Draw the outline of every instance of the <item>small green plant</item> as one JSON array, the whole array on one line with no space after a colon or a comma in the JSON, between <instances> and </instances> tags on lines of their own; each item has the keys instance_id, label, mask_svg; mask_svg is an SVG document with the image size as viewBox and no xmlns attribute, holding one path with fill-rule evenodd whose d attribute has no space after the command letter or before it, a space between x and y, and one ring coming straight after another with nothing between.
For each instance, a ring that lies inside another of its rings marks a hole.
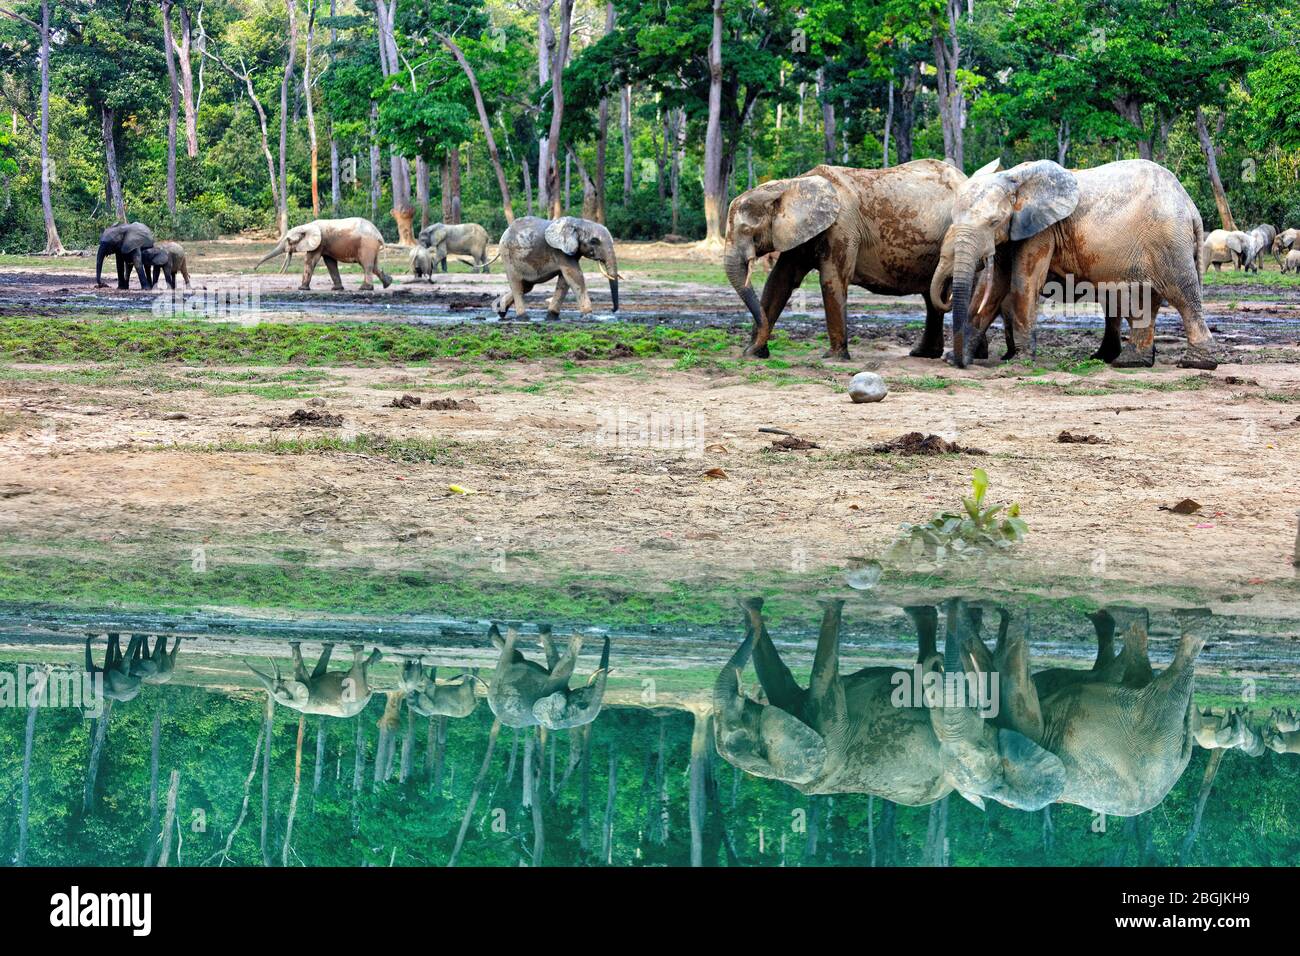
<instances>
[{"instance_id":1,"label":"small green plant","mask_svg":"<svg viewBox=\"0 0 1300 956\"><path fill-rule=\"evenodd\" d=\"M973 471L973 494L962 498L963 511L959 512L944 512L921 524L902 524L898 535L886 551L886 558L895 562L913 562L929 559L939 563L951 557L963 559L1010 548L1020 541L1028 531L1027 523L1021 518L1018 504L984 506L989 481L986 471L978 468Z\"/></svg>"}]
</instances>

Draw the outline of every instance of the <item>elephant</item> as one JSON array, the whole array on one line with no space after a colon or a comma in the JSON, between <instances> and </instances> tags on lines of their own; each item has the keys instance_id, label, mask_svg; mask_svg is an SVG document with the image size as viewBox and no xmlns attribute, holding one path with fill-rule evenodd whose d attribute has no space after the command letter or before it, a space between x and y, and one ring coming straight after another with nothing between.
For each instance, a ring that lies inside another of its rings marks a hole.
<instances>
[{"instance_id":1,"label":"elephant","mask_svg":"<svg viewBox=\"0 0 1300 956\"><path fill-rule=\"evenodd\" d=\"M426 672L421 660L415 659L404 662L399 688L405 693L408 706L414 713L427 717L445 716L458 718L468 716L476 707L475 683L480 682L477 676L462 674L448 681L438 682L435 667Z\"/></svg>"},{"instance_id":2,"label":"elephant","mask_svg":"<svg viewBox=\"0 0 1300 956\"><path fill-rule=\"evenodd\" d=\"M322 258L329 271L335 291L342 291L344 286L337 266L338 262L353 262L361 265L363 272L362 291L373 291L372 274L379 278L384 288L388 288L392 280L379 263L385 243L382 234L369 220L358 217L343 219L318 219L288 230L273 249L256 264L255 268L284 253L284 262L280 271L284 273L295 251L305 253L306 259L300 290L308 290L315 268Z\"/></svg>"},{"instance_id":3,"label":"elephant","mask_svg":"<svg viewBox=\"0 0 1300 956\"><path fill-rule=\"evenodd\" d=\"M105 257L111 253L115 257L119 290L129 289L130 268L135 268L142 289L151 289L153 284L145 267L143 251L156 244L150 229L142 223L132 222L108 227L101 233L96 260L96 288L108 287L102 280L102 267Z\"/></svg>"},{"instance_id":4,"label":"elephant","mask_svg":"<svg viewBox=\"0 0 1300 956\"><path fill-rule=\"evenodd\" d=\"M174 676L176 656L181 647L182 639L177 637L169 653L167 646L167 636L156 637L152 655L148 651L148 639L146 635L135 647L134 653L130 657L130 674L134 677L139 677L145 684L156 685L169 683Z\"/></svg>"},{"instance_id":5,"label":"elephant","mask_svg":"<svg viewBox=\"0 0 1300 956\"><path fill-rule=\"evenodd\" d=\"M1261 224L1252 228L1247 234L1247 249L1243 262L1243 266L1248 272L1260 272L1260 260L1265 252L1270 249L1278 234L1278 230L1270 224Z\"/></svg>"},{"instance_id":6,"label":"elephant","mask_svg":"<svg viewBox=\"0 0 1300 956\"><path fill-rule=\"evenodd\" d=\"M1273 728L1282 732L1290 732L1300 730L1300 715L1291 707L1285 709L1279 708L1273 708L1270 714L1270 721Z\"/></svg>"},{"instance_id":7,"label":"elephant","mask_svg":"<svg viewBox=\"0 0 1300 956\"><path fill-rule=\"evenodd\" d=\"M411 263L412 274L418 280L423 278L432 281L434 271L432 257L429 249L418 244L411 248L409 255Z\"/></svg>"},{"instance_id":8,"label":"elephant","mask_svg":"<svg viewBox=\"0 0 1300 956\"><path fill-rule=\"evenodd\" d=\"M728 208L724 271L755 321L744 356L766 358L772 329L792 294L811 270L818 270L829 343L825 358L848 360L845 302L850 284L888 295L922 294L926 304L926 330L911 355L936 358L943 354L943 310L930 294L930 285L955 197L968 180L959 169L938 160L924 159L885 169L858 169L821 165L796 178L767 182L736 197ZM765 284L761 303L751 284L753 261L775 253L780 255ZM974 173L973 180L997 170L1001 165L997 160Z\"/></svg>"},{"instance_id":9,"label":"elephant","mask_svg":"<svg viewBox=\"0 0 1300 956\"><path fill-rule=\"evenodd\" d=\"M1286 257L1282 262L1281 272L1285 273L1294 273L1300 275L1300 249L1292 249L1287 253Z\"/></svg>"},{"instance_id":10,"label":"elephant","mask_svg":"<svg viewBox=\"0 0 1300 956\"><path fill-rule=\"evenodd\" d=\"M1151 367L1155 359L1154 322L1161 304L1168 303L1180 313L1189 345L1178 364L1186 368L1212 369L1218 365L1209 352L1211 337L1202 312L1200 262L1204 232L1200 214L1180 182L1168 169L1146 160L1127 160L1072 172L1051 161L1039 160L967 181L957 197L930 290L931 301L953 306L954 362L961 368L970 362L996 313L1001 310L1009 344L1007 358L1015 354L1015 340L1026 338L1035 323L1039 297L1049 278L1063 284L1075 299L1095 292L1106 312L1106 334L1095 356L1117 367ZM1130 325L1130 342L1121 349L1119 325L1126 318Z\"/></svg>"},{"instance_id":11,"label":"elephant","mask_svg":"<svg viewBox=\"0 0 1300 956\"><path fill-rule=\"evenodd\" d=\"M103 674L103 696L112 701L125 702L134 699L142 690L143 678L132 672L131 664L138 652L141 637L137 635L131 636L126 656L121 653L119 633L109 633L107 650L103 667L97 667L94 662L91 645L91 637L87 635L85 646L85 672L93 678L97 674Z\"/></svg>"},{"instance_id":12,"label":"elephant","mask_svg":"<svg viewBox=\"0 0 1300 956\"><path fill-rule=\"evenodd\" d=\"M1281 232L1274 238L1271 249L1276 260L1281 263L1283 255L1297 246L1300 241L1300 229L1290 228Z\"/></svg>"},{"instance_id":13,"label":"elephant","mask_svg":"<svg viewBox=\"0 0 1300 956\"><path fill-rule=\"evenodd\" d=\"M1052 802L1071 803L1118 816L1134 816L1158 804L1185 770L1191 754L1190 712L1194 661L1204 641L1189 630L1184 635L1172 665L1158 675L1151 674L1144 629L1135 621L1117 661L1100 656L1089 677L1063 682L1050 670L1030 678L1027 639L1002 626L994 653L969 629L976 619L960 600L948 601L944 654L936 653L937 611L930 607L906 609L917 626L920 648L916 668L870 667L844 678L837 671L842 600L826 601L809 689L799 688L777 654L761 618L761 598L744 602L748 622L745 640L720 675L713 691L717 748L724 759L752 774L785 780L806 793L866 792L908 805L932 804L954 790L981 808L986 797L1018 809L1037 810ZM752 653L767 705L740 694L739 677ZM921 678L921 698L906 692L915 676ZM924 686L931 675L937 687Z\"/></svg>"},{"instance_id":14,"label":"elephant","mask_svg":"<svg viewBox=\"0 0 1300 956\"><path fill-rule=\"evenodd\" d=\"M1204 749L1239 749L1251 756L1260 756L1266 748L1265 737L1249 725L1246 708L1238 708L1228 711L1200 708L1193 706L1191 716L1192 730L1196 743Z\"/></svg>"},{"instance_id":15,"label":"elephant","mask_svg":"<svg viewBox=\"0 0 1300 956\"><path fill-rule=\"evenodd\" d=\"M1202 263L1206 273L1212 264L1216 271L1221 271L1222 264L1227 263L1234 269L1242 268L1247 250L1249 238L1244 232L1217 229L1206 235L1203 244Z\"/></svg>"},{"instance_id":16,"label":"elephant","mask_svg":"<svg viewBox=\"0 0 1300 956\"><path fill-rule=\"evenodd\" d=\"M473 260L465 262L476 272L490 273L490 264L486 251L490 240L485 227L475 223L452 224L436 223L421 230L418 243L431 251L433 265L447 273L447 259L449 255L468 255Z\"/></svg>"},{"instance_id":17,"label":"elephant","mask_svg":"<svg viewBox=\"0 0 1300 956\"><path fill-rule=\"evenodd\" d=\"M517 727L540 726L549 730L570 729L588 724L595 720L601 708L609 671L610 639L605 637L600 666L584 686L571 690L568 686L582 646L582 637L576 634L571 637L566 652L561 655L554 646L549 627L539 628L539 641L548 661L545 667L526 659L516 648L518 633L511 627L503 640L498 628L494 624L489 636L502 653L488 689L488 702L493 713L505 726Z\"/></svg>"},{"instance_id":18,"label":"elephant","mask_svg":"<svg viewBox=\"0 0 1300 956\"><path fill-rule=\"evenodd\" d=\"M150 280L152 285L156 285L160 273L164 276L167 286L173 290L176 286L175 276L179 274L183 276L186 289L192 285L188 271L186 254L182 246L177 242L161 242L143 251L143 257L150 271Z\"/></svg>"},{"instance_id":19,"label":"elephant","mask_svg":"<svg viewBox=\"0 0 1300 956\"><path fill-rule=\"evenodd\" d=\"M294 670L292 679L282 678L278 663L272 659L273 676L257 670L245 661L249 668L277 702L300 713L347 718L356 715L365 709L373 693L368 681L368 670L383 657L377 647L366 660L362 660L363 645L352 645L353 663L349 671L329 672L328 665L334 645L326 642L314 670L308 675L302 658L300 642L291 642Z\"/></svg>"},{"instance_id":20,"label":"elephant","mask_svg":"<svg viewBox=\"0 0 1300 956\"><path fill-rule=\"evenodd\" d=\"M1282 731L1275 729L1271 729L1267 732L1266 741L1266 746L1271 750L1277 753L1286 753L1295 754L1300 753L1300 731Z\"/></svg>"},{"instance_id":21,"label":"elephant","mask_svg":"<svg viewBox=\"0 0 1300 956\"><path fill-rule=\"evenodd\" d=\"M567 216L552 221L530 216L515 219L501 236L498 248L511 289L497 298L493 307L503 319L513 300L516 317L521 320L527 317L525 295L538 284L557 278L555 292L547 306L547 319L558 319L561 305L570 286L577 290L580 313L590 315L592 308L580 262L581 257L594 259L609 283L613 311L617 313L619 277L613 239L606 226L589 220Z\"/></svg>"}]
</instances>

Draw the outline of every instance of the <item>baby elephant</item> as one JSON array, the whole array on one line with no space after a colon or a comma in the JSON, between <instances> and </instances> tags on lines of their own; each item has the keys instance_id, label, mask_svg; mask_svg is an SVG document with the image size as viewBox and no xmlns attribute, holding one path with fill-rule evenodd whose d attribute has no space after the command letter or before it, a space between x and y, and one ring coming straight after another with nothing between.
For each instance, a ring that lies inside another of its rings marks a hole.
<instances>
[{"instance_id":1,"label":"baby elephant","mask_svg":"<svg viewBox=\"0 0 1300 956\"><path fill-rule=\"evenodd\" d=\"M497 298L493 306L503 320L513 301L517 319L527 319L525 294L541 283L556 279L556 290L547 306L547 319L558 319L565 296L570 287L576 288L581 315L588 316L593 311L580 260L585 257L596 261L602 273L609 281L613 312L618 310L618 272L613 239L608 230L599 223L574 217L564 217L551 221L533 217L522 217L514 220L502 235L499 246L499 256L503 261L510 289Z\"/></svg>"},{"instance_id":2,"label":"baby elephant","mask_svg":"<svg viewBox=\"0 0 1300 956\"><path fill-rule=\"evenodd\" d=\"M152 654L148 650L148 637L144 636L138 643L133 641L134 651L130 659L130 674L141 679L143 683L155 685L169 683L174 676L176 656L181 646L182 639L178 637L168 653L166 636L157 636Z\"/></svg>"},{"instance_id":3,"label":"baby elephant","mask_svg":"<svg viewBox=\"0 0 1300 956\"><path fill-rule=\"evenodd\" d=\"M1300 249L1292 249L1287 254L1282 263L1281 269L1282 273L1291 273L1300 274Z\"/></svg>"},{"instance_id":4,"label":"baby elephant","mask_svg":"<svg viewBox=\"0 0 1300 956\"><path fill-rule=\"evenodd\" d=\"M150 284L156 286L160 271L164 277L168 287L174 289L176 286L175 277L178 273L183 276L186 289L192 285L188 271L186 255L182 246L178 242L161 242L143 251L143 256L150 275Z\"/></svg>"},{"instance_id":5,"label":"baby elephant","mask_svg":"<svg viewBox=\"0 0 1300 956\"><path fill-rule=\"evenodd\" d=\"M410 250L411 271L416 280L425 279L432 282L434 271L434 265L430 250L422 245L416 245Z\"/></svg>"},{"instance_id":6,"label":"baby elephant","mask_svg":"<svg viewBox=\"0 0 1300 956\"><path fill-rule=\"evenodd\" d=\"M445 716L459 718L468 716L476 707L475 683L482 683L475 675L461 674L450 680L439 682L436 677L436 666L426 671L422 662L416 658L405 662L399 684L400 689L406 694L406 700L411 711L425 717Z\"/></svg>"}]
</instances>

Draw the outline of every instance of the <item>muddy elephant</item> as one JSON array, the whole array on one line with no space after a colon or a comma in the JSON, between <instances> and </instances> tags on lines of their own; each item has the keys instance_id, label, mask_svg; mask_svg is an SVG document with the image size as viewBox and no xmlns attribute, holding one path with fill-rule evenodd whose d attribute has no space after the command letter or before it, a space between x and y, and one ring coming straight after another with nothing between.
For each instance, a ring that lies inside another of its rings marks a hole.
<instances>
[{"instance_id":1,"label":"muddy elephant","mask_svg":"<svg viewBox=\"0 0 1300 956\"><path fill-rule=\"evenodd\" d=\"M461 674L449 680L438 681L436 666L427 670L419 659L405 661L398 686L406 696L407 703L411 711L424 717L445 716L459 718L467 716L472 713L476 705L475 684L481 682L475 675Z\"/></svg>"},{"instance_id":2,"label":"muddy elephant","mask_svg":"<svg viewBox=\"0 0 1300 956\"><path fill-rule=\"evenodd\" d=\"M368 670L382 658L381 651L377 648L363 661L364 648L360 645L352 645L353 663L348 671L329 672L328 666L334 645L326 642L314 670L309 674L305 667L298 641L291 644L294 669L291 679L282 678L278 662L272 659L273 675L259 671L244 661L276 702L300 713L347 718L365 710L373 692L368 682Z\"/></svg>"},{"instance_id":3,"label":"muddy elephant","mask_svg":"<svg viewBox=\"0 0 1300 956\"><path fill-rule=\"evenodd\" d=\"M181 646L182 639L177 637L169 652L167 636L157 636L152 653L148 649L148 637L146 636L136 645L130 659L129 669L132 676L140 678L145 684L156 685L169 683L174 678L176 658Z\"/></svg>"},{"instance_id":4,"label":"muddy elephant","mask_svg":"<svg viewBox=\"0 0 1300 956\"><path fill-rule=\"evenodd\" d=\"M954 790L979 807L989 798L1018 809L1035 810L1057 800L1120 816L1136 815L1159 803L1184 770L1191 754L1190 710L1194 659L1200 648L1200 638L1185 634L1171 667L1153 677L1146 651L1146 631L1134 623L1116 659L1101 659L1083 679L1063 681L1046 671L1042 686L1030 676L1027 640L1008 625L1000 628L997 650L990 652L974 631L972 614L960 601L948 602L943 655L936 652L938 615L932 607L907 609L917 627L920 650L915 668L869 667L845 678L837 672L841 601L826 602L809 688L800 688L778 656L762 621L760 600L745 604L748 620L745 641L719 677L714 692L718 753L751 774L786 780L805 793L866 792L909 805L931 804ZM739 676L752 651L766 706L739 692Z\"/></svg>"},{"instance_id":5,"label":"muddy elephant","mask_svg":"<svg viewBox=\"0 0 1300 956\"><path fill-rule=\"evenodd\" d=\"M1216 229L1206 235L1203 243L1202 268L1207 272L1212 265L1216 271L1220 271L1225 263L1232 269L1240 269L1243 265L1248 243L1248 236L1245 232Z\"/></svg>"},{"instance_id":6,"label":"muddy elephant","mask_svg":"<svg viewBox=\"0 0 1300 956\"><path fill-rule=\"evenodd\" d=\"M123 655L120 646L120 636L116 633L109 633L107 650L103 667L95 665L91 644L92 638L88 634L85 644L85 671L93 680L96 674L102 675L102 691L105 698L112 701L125 702L134 699L142 689L143 679L140 675L132 673L131 662L136 657L142 637L136 634L130 638L127 654Z\"/></svg>"},{"instance_id":7,"label":"muddy elephant","mask_svg":"<svg viewBox=\"0 0 1300 956\"><path fill-rule=\"evenodd\" d=\"M372 275L377 276L385 289L391 284L391 278L381 267L380 260L385 244L382 234L370 221L359 217L332 220L318 219L288 230L273 249L257 263L256 268L283 253L284 257L281 273L285 272L294 253L303 253L306 260L300 290L308 290L315 267L323 260L329 271L335 291L342 291L344 287L338 268L338 262L351 262L361 265L363 272L362 291L373 291Z\"/></svg>"},{"instance_id":8,"label":"muddy elephant","mask_svg":"<svg viewBox=\"0 0 1300 956\"><path fill-rule=\"evenodd\" d=\"M847 360L846 299L851 284L879 294L895 295L922 294L926 304L926 330L911 355L936 358L943 354L943 309L930 297L930 287L953 202L967 178L952 165L927 158L887 169L858 169L821 165L796 178L767 182L734 198L728 212L724 270L755 321L745 356L768 358L768 342L778 317L810 271L818 271L830 345L824 357ZM751 282L753 261L773 253L780 255L766 282L760 302ZM999 168L996 161L976 172L974 180Z\"/></svg>"},{"instance_id":9,"label":"muddy elephant","mask_svg":"<svg viewBox=\"0 0 1300 956\"><path fill-rule=\"evenodd\" d=\"M143 252L146 265L149 269L151 284L156 285L160 274L164 277L168 288L176 288L176 274L183 276L185 287L189 288L191 283L185 250L178 242L160 242Z\"/></svg>"},{"instance_id":10,"label":"muddy elephant","mask_svg":"<svg viewBox=\"0 0 1300 956\"><path fill-rule=\"evenodd\" d=\"M587 291L580 260L585 257L594 260L609 283L613 312L618 310L618 269L612 236L604 226L589 220L566 216L552 221L530 216L515 219L501 236L498 250L511 289L497 298L493 306L502 319L513 302L517 319L527 318L525 295L540 283L556 278L555 292L547 305L547 319L558 319L561 306L570 287L577 290L580 314L589 316L593 308Z\"/></svg>"},{"instance_id":11,"label":"muddy elephant","mask_svg":"<svg viewBox=\"0 0 1300 956\"><path fill-rule=\"evenodd\" d=\"M1051 161L1039 160L966 182L956 200L929 294L935 303L952 301L955 364L969 364L995 315L1001 311L1008 338L1008 358L1033 329L1040 295L1051 279L1057 299L1071 304L1089 299L1100 303L1106 316L1105 337L1095 356L1117 367L1149 367L1155 363L1154 327L1157 311L1166 302L1180 313L1189 345L1178 363L1181 367L1211 369L1218 366L1210 353L1211 337L1203 317L1200 268L1203 232L1200 214L1178 179L1166 168L1145 160L1122 161L1073 172ZM1120 323L1130 322L1129 342L1121 348Z\"/></svg>"},{"instance_id":12,"label":"muddy elephant","mask_svg":"<svg viewBox=\"0 0 1300 956\"><path fill-rule=\"evenodd\" d=\"M1275 258L1280 264L1286 253L1300 245L1300 229L1290 228L1277 234L1272 243L1271 250Z\"/></svg>"},{"instance_id":13,"label":"muddy elephant","mask_svg":"<svg viewBox=\"0 0 1300 956\"><path fill-rule=\"evenodd\" d=\"M451 224L435 223L422 230L419 235L419 244L430 250L433 266L447 273L447 259L449 255L463 255L471 257L469 261L463 260L476 272L490 273L490 262L487 256L489 237L485 227L475 223Z\"/></svg>"},{"instance_id":14,"label":"muddy elephant","mask_svg":"<svg viewBox=\"0 0 1300 956\"><path fill-rule=\"evenodd\" d=\"M150 229L141 222L112 225L102 232L99 242L96 261L96 288L108 287L102 280L102 264L107 255L112 254L115 259L118 289L128 289L130 270L135 269L142 289L151 289L152 285L144 261L144 251L155 244L155 239Z\"/></svg>"},{"instance_id":15,"label":"muddy elephant","mask_svg":"<svg viewBox=\"0 0 1300 956\"><path fill-rule=\"evenodd\" d=\"M498 628L494 625L489 635L501 654L488 689L488 702L493 712L506 726L517 727L540 726L549 730L570 729L588 724L595 720L601 708L609 671L610 640L605 638L599 667L583 686L571 690L568 686L582 646L582 636L573 634L563 655L555 647L548 626L539 630L539 641L546 657L546 667L526 659L516 648L518 633L512 627L503 639Z\"/></svg>"}]
</instances>

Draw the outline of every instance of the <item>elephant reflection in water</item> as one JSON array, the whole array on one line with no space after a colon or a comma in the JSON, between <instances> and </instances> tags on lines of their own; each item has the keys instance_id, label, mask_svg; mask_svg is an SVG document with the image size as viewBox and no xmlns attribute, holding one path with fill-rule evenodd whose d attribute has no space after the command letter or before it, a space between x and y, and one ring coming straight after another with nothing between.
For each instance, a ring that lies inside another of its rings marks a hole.
<instances>
[{"instance_id":1,"label":"elephant reflection in water","mask_svg":"<svg viewBox=\"0 0 1300 956\"><path fill-rule=\"evenodd\" d=\"M911 680L908 670L892 667L869 667L844 677L838 673L838 650L842 601L826 601L809 688L800 688L778 656L761 616L762 599L745 601L746 637L714 685L718 753L734 765L755 775L785 780L806 793L866 792L906 805L932 804L954 790L979 807L987 797L1019 809L1036 810L1058 800L1124 817L1139 814L1159 803L1186 768L1193 747L1190 717L1194 661L1204 642L1192 632L1184 633L1172 664L1158 675L1151 671L1144 622L1133 622L1118 656L1113 651L1114 618L1105 612L1092 618L1100 640L1098 658L1091 671L1046 670L1031 677L1026 637L1010 635L1010 615L1002 612L996 649L991 653L976 634L981 614L958 601L948 602L944 654L936 652L938 614L932 606L906 609L918 629L921 674L997 675L997 707L969 706L970 701L945 689L898 706L895 689ZM740 676L752 654L767 706L741 693Z\"/></svg>"},{"instance_id":2,"label":"elephant reflection in water","mask_svg":"<svg viewBox=\"0 0 1300 956\"><path fill-rule=\"evenodd\" d=\"M438 681L436 666L426 670L421 660L413 659L405 662L399 682L399 686L411 711L423 717L444 716L458 718L468 716L476 707L475 684L482 683L476 675L463 674L446 681Z\"/></svg>"},{"instance_id":3,"label":"elephant reflection in water","mask_svg":"<svg viewBox=\"0 0 1300 956\"><path fill-rule=\"evenodd\" d=\"M526 659L515 647L519 634L512 628L502 637L497 626L492 625L490 638L501 653L488 690L488 702L495 716L506 726L517 727L541 726L549 730L571 729L593 722L601 709L609 671L610 640L606 636L599 667L584 686L571 690L568 686L582 646L582 637L576 633L571 638L563 655L554 646L549 626L539 628L539 642L546 657L546 667Z\"/></svg>"},{"instance_id":4,"label":"elephant reflection in water","mask_svg":"<svg viewBox=\"0 0 1300 956\"><path fill-rule=\"evenodd\" d=\"M294 671L291 679L283 679L277 661L271 660L273 675L259 671L246 661L248 667L278 703L300 713L347 718L362 712L370 701L373 691L368 682L368 670L383 657L378 647L363 661L364 646L352 645L353 663L348 671L328 672L328 666L334 645L326 642L314 671L308 674L302 657L300 642L291 642Z\"/></svg>"}]
</instances>

